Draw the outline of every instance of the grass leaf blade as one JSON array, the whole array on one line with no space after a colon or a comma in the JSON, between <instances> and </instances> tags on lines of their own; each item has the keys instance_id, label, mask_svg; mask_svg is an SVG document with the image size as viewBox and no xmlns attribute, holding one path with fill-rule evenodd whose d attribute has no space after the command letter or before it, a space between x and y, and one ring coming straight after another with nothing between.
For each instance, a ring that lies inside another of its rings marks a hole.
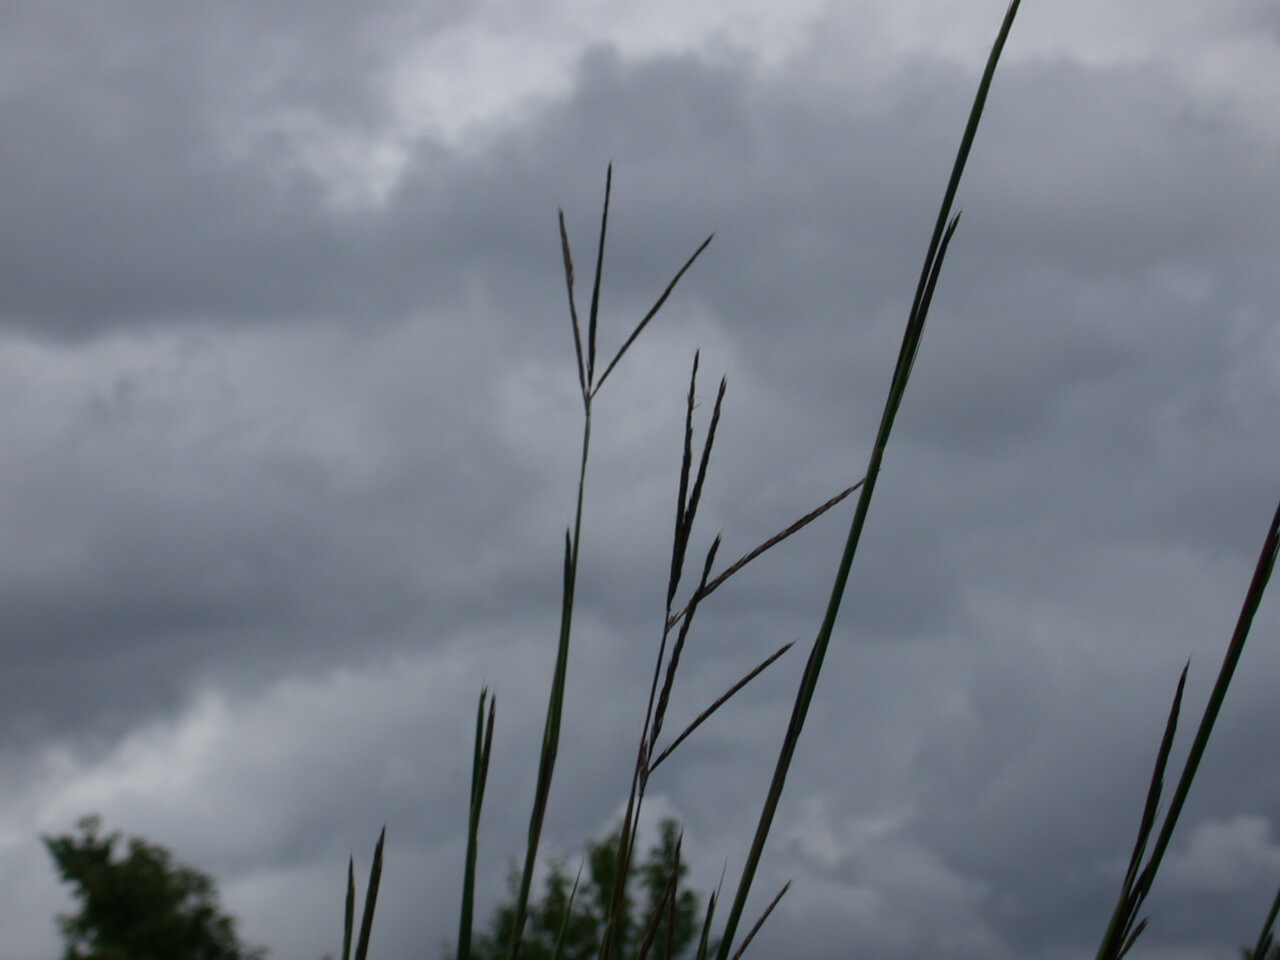
<instances>
[{"instance_id":1,"label":"grass leaf blade","mask_svg":"<svg viewBox=\"0 0 1280 960\"><path fill-rule=\"evenodd\" d=\"M922 270L899 356L899 366L894 376L837 573L826 612L803 673L790 720L735 898L729 914L718 954L719 960L728 960L733 941L778 804L824 660L879 473L881 461L903 393L923 329L931 276L935 279L940 266L938 252L955 227L947 228L951 206L984 107L990 82L1020 2L1012 0L987 62L952 171Z\"/></svg>"},{"instance_id":2,"label":"grass leaf blade","mask_svg":"<svg viewBox=\"0 0 1280 960\"><path fill-rule=\"evenodd\" d=\"M485 718L486 688L482 688L478 704L474 749L469 822L457 951L455 960L470 960L472 930L474 919L474 899L476 864L478 849L478 832L490 758L496 706L496 698L490 699L487 724Z\"/></svg>"},{"instance_id":3,"label":"grass leaf blade","mask_svg":"<svg viewBox=\"0 0 1280 960\"><path fill-rule=\"evenodd\" d=\"M589 314L587 384L589 390L594 382L594 377L600 292L612 180L612 162L607 169L605 193L600 230L591 304Z\"/></svg>"},{"instance_id":4,"label":"grass leaf blade","mask_svg":"<svg viewBox=\"0 0 1280 960\"><path fill-rule=\"evenodd\" d=\"M939 211L934 231L922 270L911 312L912 317L920 311L927 277L932 268L954 201L985 105L996 68L1022 0L1011 0L990 53L980 81Z\"/></svg>"},{"instance_id":5,"label":"grass leaf blade","mask_svg":"<svg viewBox=\"0 0 1280 960\"><path fill-rule=\"evenodd\" d=\"M651 308L637 325L607 367L592 391L597 393L612 371L643 330L662 307L679 281L714 238L714 233L707 237L680 269Z\"/></svg>"},{"instance_id":6,"label":"grass leaf blade","mask_svg":"<svg viewBox=\"0 0 1280 960\"><path fill-rule=\"evenodd\" d=\"M564 565L564 587L560 634L546 718L533 807L531 812L525 860L515 906L515 917L507 955L514 960L523 934L537 853L557 757L562 717L576 578L577 538L566 531ZM581 521L581 476L577 524ZM584 438L583 467L585 472L586 442Z\"/></svg>"},{"instance_id":7,"label":"grass leaf blade","mask_svg":"<svg viewBox=\"0 0 1280 960\"><path fill-rule=\"evenodd\" d=\"M709 461L722 411L722 407L727 387L727 378L721 378L716 399L699 463L698 471L692 488L690 492L684 516L685 532L686 538L691 533L709 465ZM705 587L705 581L699 588Z\"/></svg>"},{"instance_id":8,"label":"grass leaf blade","mask_svg":"<svg viewBox=\"0 0 1280 960\"><path fill-rule=\"evenodd\" d=\"M559 214L559 224L566 281L579 380L584 399L587 394L587 381L584 362L582 339L574 292L574 270L563 210Z\"/></svg>"},{"instance_id":9,"label":"grass leaf blade","mask_svg":"<svg viewBox=\"0 0 1280 960\"><path fill-rule=\"evenodd\" d=\"M1151 888L1171 839L1241 655L1251 627L1280 553L1280 503L1269 527L1232 636L1181 773L1147 862L1129 897L1130 904L1127 908L1124 892L1099 947L1097 960L1118 960L1124 950L1119 944L1117 917L1130 910L1125 919L1131 923L1136 907Z\"/></svg>"},{"instance_id":10,"label":"grass leaf blade","mask_svg":"<svg viewBox=\"0 0 1280 960\"><path fill-rule=\"evenodd\" d=\"M695 611L691 610L690 614L684 620L668 661L666 674L653 718L646 758L652 756L654 745L661 731L678 667ZM705 559L699 586L705 585L721 541L718 536L714 539ZM646 778L652 767L646 762Z\"/></svg>"},{"instance_id":11,"label":"grass leaf blade","mask_svg":"<svg viewBox=\"0 0 1280 960\"><path fill-rule=\"evenodd\" d=\"M736 573L770 549L779 544L821 516L844 500L861 486L863 481L858 481L744 555L737 560L696 593L691 603L704 599ZM688 606L669 618L668 626L672 627L690 611Z\"/></svg>"},{"instance_id":12,"label":"grass leaf blade","mask_svg":"<svg viewBox=\"0 0 1280 960\"><path fill-rule=\"evenodd\" d=\"M355 883L354 876L354 861L352 856L349 860L348 884L345 904L344 921L344 938L341 956L343 960L350 960L350 956L354 924Z\"/></svg>"},{"instance_id":13,"label":"grass leaf blade","mask_svg":"<svg viewBox=\"0 0 1280 960\"><path fill-rule=\"evenodd\" d=\"M678 736L671 743L649 766L650 773L704 722L708 719L725 703L774 662L794 646L794 640L782 646L738 681L708 707Z\"/></svg>"},{"instance_id":14,"label":"grass leaf blade","mask_svg":"<svg viewBox=\"0 0 1280 960\"><path fill-rule=\"evenodd\" d=\"M386 830L384 826L377 841L369 878L361 924L354 960L367 960L367 956L379 887L383 861L383 853Z\"/></svg>"},{"instance_id":15,"label":"grass leaf blade","mask_svg":"<svg viewBox=\"0 0 1280 960\"><path fill-rule=\"evenodd\" d=\"M554 947L552 956L553 960L562 960L564 952L565 939L573 913L573 909L580 884L581 876L584 863L580 861L579 868L567 900L565 910Z\"/></svg>"},{"instance_id":16,"label":"grass leaf blade","mask_svg":"<svg viewBox=\"0 0 1280 960\"><path fill-rule=\"evenodd\" d=\"M787 881L779 891L750 930L733 956L733 960L740 960L744 952L782 898L788 891L792 881Z\"/></svg>"},{"instance_id":17,"label":"grass leaf blade","mask_svg":"<svg viewBox=\"0 0 1280 960\"><path fill-rule=\"evenodd\" d=\"M1273 943L1275 923L1280 914L1280 889L1278 889L1257 941L1250 955L1250 960L1267 960L1270 954Z\"/></svg>"},{"instance_id":18,"label":"grass leaf blade","mask_svg":"<svg viewBox=\"0 0 1280 960\"><path fill-rule=\"evenodd\" d=\"M683 564L687 549L689 530L685 522L687 507L689 480L692 466L693 415L696 395L696 382L701 352L695 350L687 399L681 465L678 487L678 499L672 547L672 558L667 597L668 612L683 573Z\"/></svg>"}]
</instances>

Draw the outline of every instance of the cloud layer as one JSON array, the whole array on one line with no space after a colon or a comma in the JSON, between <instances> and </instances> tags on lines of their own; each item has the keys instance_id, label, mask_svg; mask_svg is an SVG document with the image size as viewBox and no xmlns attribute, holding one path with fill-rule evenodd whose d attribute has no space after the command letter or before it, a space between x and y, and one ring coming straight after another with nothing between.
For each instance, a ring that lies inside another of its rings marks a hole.
<instances>
[{"instance_id":1,"label":"cloud layer","mask_svg":"<svg viewBox=\"0 0 1280 960\"><path fill-rule=\"evenodd\" d=\"M695 550L719 532L733 558L861 476L936 204L1002 4L719 5L222 4L206 8L46 0L0 6L0 427L0 720L0 919L16 960L56 950L53 914L66 906L38 839L93 811L215 875L247 938L282 960L311 960L337 948L346 854L366 859L383 821L390 840L374 947L390 960L439 951L455 934L474 699L487 682L500 703L480 872L484 910L502 896L505 864L522 846L558 615L560 544L572 508L581 420L555 217L563 206L585 299L606 165L615 167L599 339L609 356L704 237L716 238L600 395L595 414L565 738L547 832L549 851L575 854L617 815L655 653L689 364L700 349L700 430L722 371L730 385ZM1095 948L1120 880L1169 697L1189 656L1188 727L1210 686L1277 496L1273 414L1280 402L1275 84L1280 81L1280 23L1262 0L1027 6L1015 28L961 192L962 217L759 886L758 909L787 878L797 881L756 945L759 956L1073 957ZM695 882L705 890L739 869L845 532L846 507L748 569L701 612L672 708L677 728L780 642L799 646L655 776L653 809L683 816ZM1276 740L1277 616L1265 606L1153 904L1148 956L1208 960L1254 939L1276 885Z\"/></svg>"}]
</instances>

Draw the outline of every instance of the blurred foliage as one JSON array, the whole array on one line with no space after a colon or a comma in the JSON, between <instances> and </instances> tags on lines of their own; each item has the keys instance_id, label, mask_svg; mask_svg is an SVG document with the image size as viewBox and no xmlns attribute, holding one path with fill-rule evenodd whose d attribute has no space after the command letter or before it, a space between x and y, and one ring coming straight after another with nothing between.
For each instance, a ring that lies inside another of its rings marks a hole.
<instances>
[{"instance_id":1,"label":"blurred foliage","mask_svg":"<svg viewBox=\"0 0 1280 960\"><path fill-rule=\"evenodd\" d=\"M520 960L554 960L557 940L563 935L560 956L565 960L592 960L600 953L611 892L615 884L620 828L616 828L607 838L589 845L576 892L564 859L551 861L541 902L530 904L519 953ZM643 863L631 865L617 927L618 948L615 957L634 958L644 940L648 923L661 904L676 863L675 852L680 830L676 820L668 818L659 823L659 841L651 847ZM674 913L665 910L648 956L657 960L678 960L700 934L698 893L682 886L688 864L679 863ZM511 901L497 907L487 932L477 936L472 947L472 960L506 960L515 918L515 900L519 883L519 872L513 863L507 880ZM643 910L636 914L636 895L643 897Z\"/></svg>"},{"instance_id":2,"label":"blurred foliage","mask_svg":"<svg viewBox=\"0 0 1280 960\"><path fill-rule=\"evenodd\" d=\"M64 883L72 884L79 911L57 917L64 944L63 960L263 960L266 950L247 948L238 941L234 919L220 911L213 879L189 867L174 863L169 850L137 838L129 838L126 853L118 850L121 834L99 835L100 819L91 815L78 821L79 834L42 838Z\"/></svg>"}]
</instances>

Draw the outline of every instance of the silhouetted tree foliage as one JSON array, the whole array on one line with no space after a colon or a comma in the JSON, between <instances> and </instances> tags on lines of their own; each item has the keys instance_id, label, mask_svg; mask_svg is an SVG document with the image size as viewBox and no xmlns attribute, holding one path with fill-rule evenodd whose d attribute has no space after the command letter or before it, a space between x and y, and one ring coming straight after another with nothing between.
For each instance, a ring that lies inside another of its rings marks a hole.
<instances>
[{"instance_id":1,"label":"silhouetted tree foliage","mask_svg":"<svg viewBox=\"0 0 1280 960\"><path fill-rule=\"evenodd\" d=\"M213 880L190 867L173 863L169 850L137 838L129 838L126 855L117 856L120 833L99 836L100 819L92 816L78 821L79 834L42 838L63 881L72 885L80 910L57 918L65 944L63 960L262 960L266 950L252 950L239 943L233 919L220 911Z\"/></svg>"},{"instance_id":2,"label":"silhouetted tree foliage","mask_svg":"<svg viewBox=\"0 0 1280 960\"><path fill-rule=\"evenodd\" d=\"M530 902L520 950L520 960L551 960L563 928L562 957L566 960L593 960L599 953L616 873L620 828L601 841L589 845L579 885L569 910L575 875L567 872L564 859L551 862L541 902ZM673 818L661 821L659 839L642 863L631 865L621 912L617 920L618 958L634 957L643 941L649 920L662 903L675 863L675 850L680 827ZM681 883L689 868L681 861L678 873L674 912L668 947L668 925L671 914L665 910L648 956L657 960L675 960L683 955L700 933L699 896ZM475 960L506 960L515 916L515 900L519 885L519 871L513 863L507 879L511 901L498 907L487 931L474 939L471 953ZM645 908L636 915L636 880Z\"/></svg>"}]
</instances>

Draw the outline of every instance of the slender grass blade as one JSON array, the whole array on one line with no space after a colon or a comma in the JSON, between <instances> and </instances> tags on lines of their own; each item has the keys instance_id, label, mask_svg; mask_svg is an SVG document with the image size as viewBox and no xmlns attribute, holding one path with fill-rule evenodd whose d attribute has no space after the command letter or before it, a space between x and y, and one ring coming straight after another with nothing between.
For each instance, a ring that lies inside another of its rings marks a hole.
<instances>
[{"instance_id":1,"label":"slender grass blade","mask_svg":"<svg viewBox=\"0 0 1280 960\"><path fill-rule=\"evenodd\" d=\"M610 362L594 387L592 392L598 392L607 378L640 334L665 303L679 281L714 238L714 233L707 237L680 269L651 308L637 325Z\"/></svg>"},{"instance_id":2,"label":"slender grass blade","mask_svg":"<svg viewBox=\"0 0 1280 960\"><path fill-rule=\"evenodd\" d=\"M1189 666L1189 660L1181 672L1158 752L1146 803L1140 823L1138 837L1126 875L1126 884L1131 887L1138 874L1138 869L1156 818L1163 789L1165 773L1176 732Z\"/></svg>"},{"instance_id":3,"label":"slender grass blade","mask_svg":"<svg viewBox=\"0 0 1280 960\"><path fill-rule=\"evenodd\" d=\"M567 287L571 321L580 386L585 400L588 392L581 333L574 293L574 270L563 210L559 214L559 224L566 282Z\"/></svg>"},{"instance_id":4,"label":"slender grass blade","mask_svg":"<svg viewBox=\"0 0 1280 960\"><path fill-rule=\"evenodd\" d=\"M1250 954L1249 960L1268 960L1272 951L1274 936L1275 923L1280 915L1280 891L1278 889L1257 941Z\"/></svg>"},{"instance_id":5,"label":"slender grass blade","mask_svg":"<svg viewBox=\"0 0 1280 960\"><path fill-rule=\"evenodd\" d=\"M779 891L750 930L733 956L733 960L739 960L747 948L782 898L788 891L791 885L791 881L787 881Z\"/></svg>"},{"instance_id":6,"label":"slender grass blade","mask_svg":"<svg viewBox=\"0 0 1280 960\"><path fill-rule=\"evenodd\" d=\"M793 641L782 646L732 686L706 709L650 763L649 768L650 774L689 736L733 696L795 645Z\"/></svg>"},{"instance_id":7,"label":"slender grass blade","mask_svg":"<svg viewBox=\"0 0 1280 960\"><path fill-rule=\"evenodd\" d=\"M383 861L383 853L386 830L384 825L377 842L371 867L361 924L354 960L367 960L367 956L380 881Z\"/></svg>"},{"instance_id":8,"label":"slender grass blade","mask_svg":"<svg viewBox=\"0 0 1280 960\"><path fill-rule=\"evenodd\" d=\"M669 610L681 580L689 533L689 528L685 521L690 473L692 468L693 413L695 405L697 376L701 352L695 350L687 399L681 465L678 486L678 496L672 552L672 558L667 597L667 606Z\"/></svg>"},{"instance_id":9,"label":"slender grass blade","mask_svg":"<svg viewBox=\"0 0 1280 960\"><path fill-rule=\"evenodd\" d=\"M1139 872L1157 816L1168 761L1175 735L1189 664L1188 662L1181 673L1158 753L1135 844L1122 886L1122 890L1103 941L1103 949L1118 960L1130 947L1145 926L1145 920L1135 926L1150 883L1150 876L1147 871Z\"/></svg>"},{"instance_id":10,"label":"slender grass blade","mask_svg":"<svg viewBox=\"0 0 1280 960\"><path fill-rule=\"evenodd\" d=\"M594 377L600 293L612 178L612 162L607 167L605 194L601 222L591 304L589 313L587 382L589 386L594 383Z\"/></svg>"},{"instance_id":11,"label":"slender grass blade","mask_svg":"<svg viewBox=\"0 0 1280 960\"><path fill-rule=\"evenodd\" d=\"M646 960L658 934L664 912L669 910L674 911L676 891L679 878L680 853L682 840L682 835L677 838L674 856L673 870L669 876L659 903L651 916L647 920L644 936L635 960Z\"/></svg>"},{"instance_id":12,"label":"slender grass blade","mask_svg":"<svg viewBox=\"0 0 1280 960\"><path fill-rule=\"evenodd\" d=\"M741 557L709 582L705 588L699 590L691 602L703 600L731 577L761 555L799 531L837 505L860 487L863 481L859 481L798 520ZM690 611L688 606L668 618L668 627L673 627Z\"/></svg>"},{"instance_id":13,"label":"slender grass blade","mask_svg":"<svg viewBox=\"0 0 1280 960\"><path fill-rule=\"evenodd\" d=\"M944 195L913 303L911 315L919 313L923 293L926 286L925 279L933 265L954 201L981 118L998 63L1020 5L1021 0L1011 0L990 53L983 73Z\"/></svg>"},{"instance_id":14,"label":"slender grass blade","mask_svg":"<svg viewBox=\"0 0 1280 960\"><path fill-rule=\"evenodd\" d=\"M882 457L902 398L924 326L924 321L945 250L956 224L949 218L954 196L977 129L997 63L1020 2L1015 0L1010 4L980 82L939 213L938 220L924 262L891 385L825 615L803 673L790 720L739 885L726 924L718 954L719 960L729 960L734 938L782 792L798 739L801 734L831 636L878 477Z\"/></svg>"},{"instance_id":15,"label":"slender grass blade","mask_svg":"<svg viewBox=\"0 0 1280 960\"><path fill-rule=\"evenodd\" d=\"M350 960L350 954L353 935L354 919L355 886L354 871L354 860L350 857L347 892L345 902L344 925L344 938L341 956L343 960Z\"/></svg>"},{"instance_id":16,"label":"slender grass blade","mask_svg":"<svg viewBox=\"0 0 1280 960\"><path fill-rule=\"evenodd\" d=\"M714 917L714 912L720 890L718 889L709 895L703 923L700 931L698 948L695 955L695 960L706 960L712 948L710 933Z\"/></svg>"},{"instance_id":17,"label":"slender grass blade","mask_svg":"<svg viewBox=\"0 0 1280 960\"><path fill-rule=\"evenodd\" d=\"M706 475L718 425L721 415L728 380L722 377L718 390L717 395L708 429L707 438L703 447L695 480L690 493L684 516L685 532L686 538L691 534L705 481Z\"/></svg>"},{"instance_id":18,"label":"slender grass blade","mask_svg":"<svg viewBox=\"0 0 1280 960\"><path fill-rule=\"evenodd\" d=\"M580 862L579 868L567 900L565 910L557 936L552 955L553 960L562 960L564 951L566 934L573 914L573 910L580 883L584 862Z\"/></svg>"},{"instance_id":19,"label":"slender grass blade","mask_svg":"<svg viewBox=\"0 0 1280 960\"><path fill-rule=\"evenodd\" d=\"M496 698L489 700L488 718L486 724L485 711L487 688L482 688L477 712L467 846L456 960L470 960L472 930L473 925L476 864L478 849L478 832L489 765L495 716Z\"/></svg>"},{"instance_id":20,"label":"slender grass blade","mask_svg":"<svg viewBox=\"0 0 1280 960\"><path fill-rule=\"evenodd\" d=\"M675 952L674 947L676 926L678 915L678 883L681 872L681 845L683 833L677 839L677 843L674 854L670 891L667 897L667 919L666 938L664 955L667 960L673 960Z\"/></svg>"},{"instance_id":21,"label":"slender grass blade","mask_svg":"<svg viewBox=\"0 0 1280 960\"><path fill-rule=\"evenodd\" d=\"M682 621L677 639L668 662L666 675L655 712L646 758L652 754L656 740L660 733L669 703L670 695L696 608ZM705 586L721 541L717 535L708 551L700 580L700 587ZM646 778L649 765L646 761Z\"/></svg>"},{"instance_id":22,"label":"slender grass blade","mask_svg":"<svg viewBox=\"0 0 1280 960\"><path fill-rule=\"evenodd\" d=\"M545 726L533 807L531 814L526 855L516 902L511 942L508 946L508 957L515 960L523 933L537 852L546 812L559 744L575 588L577 555L576 538L566 531L564 566L564 589L560 634ZM579 525L581 506L581 492L579 502ZM586 448L584 439L584 470Z\"/></svg>"},{"instance_id":23,"label":"slender grass blade","mask_svg":"<svg viewBox=\"0 0 1280 960\"><path fill-rule=\"evenodd\" d=\"M1244 648L1251 627L1280 553L1280 503L1269 527L1235 627L1218 674L1154 844L1145 865L1131 889L1123 889L1098 949L1097 960L1119 960L1137 933L1136 929L1126 940L1124 936L1151 888L1171 839ZM1145 846L1142 836L1138 845Z\"/></svg>"},{"instance_id":24,"label":"slender grass blade","mask_svg":"<svg viewBox=\"0 0 1280 960\"><path fill-rule=\"evenodd\" d=\"M1145 918L1138 923L1125 940L1117 956L1118 960L1127 954L1143 931L1146 929L1148 921Z\"/></svg>"}]
</instances>

